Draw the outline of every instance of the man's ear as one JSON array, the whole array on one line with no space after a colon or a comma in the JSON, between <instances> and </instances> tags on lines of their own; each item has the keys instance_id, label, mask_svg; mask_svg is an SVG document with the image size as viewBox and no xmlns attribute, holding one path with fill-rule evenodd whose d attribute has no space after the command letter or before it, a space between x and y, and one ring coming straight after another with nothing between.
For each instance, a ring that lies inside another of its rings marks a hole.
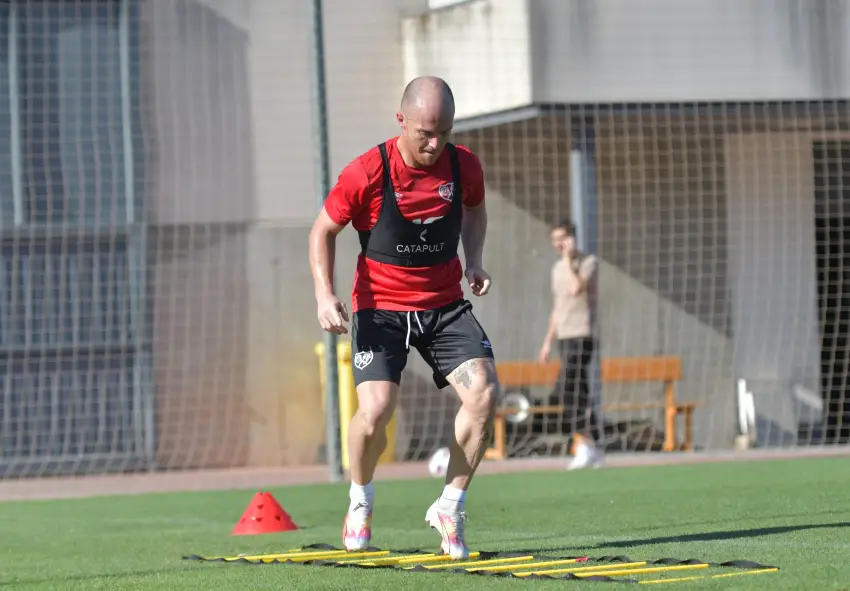
<instances>
[{"instance_id":1,"label":"man's ear","mask_svg":"<svg viewBox=\"0 0 850 591\"><path fill-rule=\"evenodd\" d=\"M404 127L404 116L402 112L397 112L396 114L396 118L399 125L403 130Z\"/></svg>"}]
</instances>

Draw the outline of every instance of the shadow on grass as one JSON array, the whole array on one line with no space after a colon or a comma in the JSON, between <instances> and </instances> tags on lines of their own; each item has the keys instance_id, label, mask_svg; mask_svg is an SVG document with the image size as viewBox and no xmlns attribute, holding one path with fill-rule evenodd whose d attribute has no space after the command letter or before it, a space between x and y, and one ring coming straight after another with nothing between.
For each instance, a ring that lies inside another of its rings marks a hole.
<instances>
[{"instance_id":1,"label":"shadow on grass","mask_svg":"<svg viewBox=\"0 0 850 591\"><path fill-rule=\"evenodd\" d=\"M751 538L809 530L832 528L841 528L850 527L850 522L843 521L830 523L795 525L719 531L632 539L608 542L590 545L564 545L556 547L539 548L531 549L523 548L522 552L541 553L583 550L594 550L615 549L662 544L689 542L705 542Z\"/></svg>"},{"instance_id":2,"label":"shadow on grass","mask_svg":"<svg viewBox=\"0 0 850 591\"><path fill-rule=\"evenodd\" d=\"M0 580L0 587L10 587L22 585L29 585L71 583L95 582L113 579L118 580L129 577L143 577L168 574L173 574L187 571L193 568L200 568L196 565L189 563L167 567L133 570L108 573L96 573L73 575L67 575L57 574L53 576L35 577L18 577L6 580Z\"/></svg>"},{"instance_id":3,"label":"shadow on grass","mask_svg":"<svg viewBox=\"0 0 850 591\"><path fill-rule=\"evenodd\" d=\"M834 507L827 511L792 513L777 515L770 515L755 517L747 517L746 520L752 522L763 522L765 521L774 522L781 520L796 518L808 518L812 519L822 517L830 517L843 516L844 513L850 516L850 506L839 507ZM671 528L671 526L680 527L716 526L740 521L736 518L723 517L725 518L685 522L684 521L673 524L667 523L629 528L634 532L658 530Z\"/></svg>"}]
</instances>

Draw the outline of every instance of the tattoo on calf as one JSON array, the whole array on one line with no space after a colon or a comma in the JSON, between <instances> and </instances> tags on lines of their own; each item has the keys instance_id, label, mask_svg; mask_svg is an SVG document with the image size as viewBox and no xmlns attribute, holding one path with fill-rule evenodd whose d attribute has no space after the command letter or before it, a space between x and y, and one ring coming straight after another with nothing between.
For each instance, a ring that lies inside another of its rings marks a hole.
<instances>
[{"instance_id":1,"label":"tattoo on calf","mask_svg":"<svg viewBox=\"0 0 850 591\"><path fill-rule=\"evenodd\" d=\"M484 426L481 437L476 448L474 455L476 464L482 460L487 448L492 444L494 427L492 418L488 418L488 419Z\"/></svg>"},{"instance_id":2,"label":"tattoo on calf","mask_svg":"<svg viewBox=\"0 0 850 591\"><path fill-rule=\"evenodd\" d=\"M492 420L488 416L488 420L485 425L483 433L483 442L485 446L489 445L492 440L494 427Z\"/></svg>"}]
</instances>

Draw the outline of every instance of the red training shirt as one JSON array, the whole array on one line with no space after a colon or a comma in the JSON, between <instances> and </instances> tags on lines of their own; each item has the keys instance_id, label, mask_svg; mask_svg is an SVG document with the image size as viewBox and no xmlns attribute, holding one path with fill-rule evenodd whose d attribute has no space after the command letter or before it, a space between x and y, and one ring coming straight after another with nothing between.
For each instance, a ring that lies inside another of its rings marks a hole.
<instances>
[{"instance_id":1,"label":"red training shirt","mask_svg":"<svg viewBox=\"0 0 850 591\"><path fill-rule=\"evenodd\" d=\"M352 295L353 311L372 308L400 311L418 311L442 307L464 297L460 283L463 273L459 258L431 267L402 267L366 259L362 252L358 256ZM341 173L336 184L330 192L324 204L326 212L335 223L342 225L352 222L354 229L360 231L370 230L377 222L381 208L383 172L380 153L377 146L350 162ZM405 163L397 147L397 137L386 142L393 186L402 217L409 220L442 217L448 213L451 203L439 197L438 186L452 179L449 152L444 149L436 163L428 168L412 168ZM484 200L483 171L479 160L470 150L456 145L460 167L463 206L476 207Z\"/></svg>"}]
</instances>

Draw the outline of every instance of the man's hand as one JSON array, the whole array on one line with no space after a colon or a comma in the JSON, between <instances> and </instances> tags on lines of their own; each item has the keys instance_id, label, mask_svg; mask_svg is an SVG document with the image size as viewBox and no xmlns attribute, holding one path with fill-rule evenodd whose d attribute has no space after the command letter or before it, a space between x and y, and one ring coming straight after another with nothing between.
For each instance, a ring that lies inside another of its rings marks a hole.
<instances>
[{"instance_id":1,"label":"man's hand","mask_svg":"<svg viewBox=\"0 0 850 591\"><path fill-rule=\"evenodd\" d=\"M546 364L549 360L551 349L551 344L547 339L543 344L541 348L539 353L538 360L541 364Z\"/></svg>"},{"instance_id":2,"label":"man's hand","mask_svg":"<svg viewBox=\"0 0 850 591\"><path fill-rule=\"evenodd\" d=\"M345 306L333 293L317 298L318 308L317 314L321 328L327 332L337 334L347 334L348 330L343 323L349 320L348 314Z\"/></svg>"},{"instance_id":3,"label":"man's hand","mask_svg":"<svg viewBox=\"0 0 850 591\"><path fill-rule=\"evenodd\" d=\"M564 242L564 256L568 262L573 262L577 258L578 254L578 250L576 240L574 237L567 237Z\"/></svg>"},{"instance_id":4,"label":"man's hand","mask_svg":"<svg viewBox=\"0 0 850 591\"><path fill-rule=\"evenodd\" d=\"M479 267L467 267L465 274L466 278L468 281L474 295L479 296L487 295L492 282L490 277L484 270Z\"/></svg>"}]
</instances>

